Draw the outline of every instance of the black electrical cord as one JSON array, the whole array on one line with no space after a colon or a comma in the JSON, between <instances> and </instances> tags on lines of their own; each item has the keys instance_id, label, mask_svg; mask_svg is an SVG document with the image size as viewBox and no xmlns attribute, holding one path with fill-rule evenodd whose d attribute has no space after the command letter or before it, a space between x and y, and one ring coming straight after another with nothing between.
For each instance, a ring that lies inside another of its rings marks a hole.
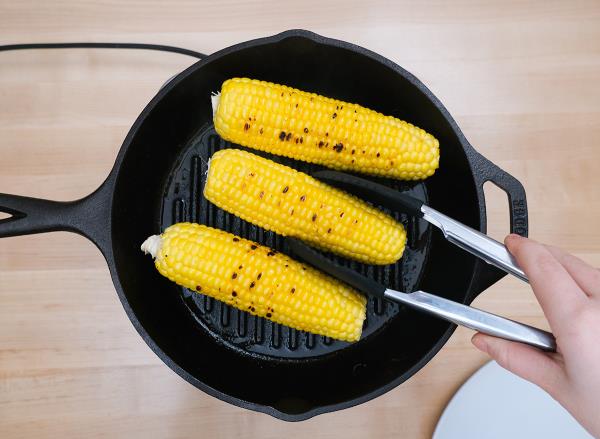
<instances>
[{"instance_id":1,"label":"black electrical cord","mask_svg":"<svg viewBox=\"0 0 600 439\"><path fill-rule=\"evenodd\" d=\"M22 44L0 45L0 52L5 51L31 49L59 49L82 48L128 49L152 50L175 53L186 55L200 59L205 58L206 55L192 50L171 46L165 45L134 43L90 43L76 42L74 43L40 43Z\"/></svg>"}]
</instances>

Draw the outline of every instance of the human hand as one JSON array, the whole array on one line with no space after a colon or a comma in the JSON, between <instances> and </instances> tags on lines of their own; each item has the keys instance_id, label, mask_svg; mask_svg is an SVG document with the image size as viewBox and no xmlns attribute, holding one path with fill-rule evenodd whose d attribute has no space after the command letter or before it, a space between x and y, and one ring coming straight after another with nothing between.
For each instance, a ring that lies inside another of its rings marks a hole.
<instances>
[{"instance_id":1,"label":"human hand","mask_svg":"<svg viewBox=\"0 0 600 439\"><path fill-rule=\"evenodd\" d=\"M497 338L479 333L473 337L472 342L477 348L491 356L501 366L521 377L541 387L562 405L593 435L600 438L600 413L598 409L600 402L600 272L579 259L555 247L547 246L517 235L508 235L505 244L528 276L533 290L556 338L558 347L557 353L547 353L526 345Z\"/></svg>"}]
</instances>

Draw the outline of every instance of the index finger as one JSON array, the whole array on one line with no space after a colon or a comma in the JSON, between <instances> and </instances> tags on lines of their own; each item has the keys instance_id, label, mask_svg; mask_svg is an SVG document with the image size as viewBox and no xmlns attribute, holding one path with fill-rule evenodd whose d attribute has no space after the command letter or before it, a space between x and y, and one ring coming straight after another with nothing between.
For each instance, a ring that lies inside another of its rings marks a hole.
<instances>
[{"instance_id":1,"label":"index finger","mask_svg":"<svg viewBox=\"0 0 600 439\"><path fill-rule=\"evenodd\" d=\"M587 297L563 266L546 247L532 240L515 235L509 235L505 240L505 244L528 276L534 293L552 327L568 324L571 316L573 316L577 308L584 304Z\"/></svg>"},{"instance_id":2,"label":"index finger","mask_svg":"<svg viewBox=\"0 0 600 439\"><path fill-rule=\"evenodd\" d=\"M582 290L585 293L589 296L600 296L600 271L575 256L568 253L556 247L545 245L545 246L554 257L562 264Z\"/></svg>"}]
</instances>

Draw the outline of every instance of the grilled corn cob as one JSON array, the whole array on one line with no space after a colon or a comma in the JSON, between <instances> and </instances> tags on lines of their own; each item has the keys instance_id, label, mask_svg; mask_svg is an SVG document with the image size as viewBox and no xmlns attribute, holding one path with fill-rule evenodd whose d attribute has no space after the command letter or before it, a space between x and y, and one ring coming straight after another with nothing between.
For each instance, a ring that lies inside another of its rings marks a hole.
<instances>
[{"instance_id":1,"label":"grilled corn cob","mask_svg":"<svg viewBox=\"0 0 600 439\"><path fill-rule=\"evenodd\" d=\"M215 130L226 140L248 147L341 170L348 170L406 180L420 180L432 175L439 166L439 144L437 139L423 130L391 116L386 116L355 104L344 102L278 84L244 78L233 78L224 82L220 94L212 97Z\"/></svg>"},{"instance_id":2,"label":"grilled corn cob","mask_svg":"<svg viewBox=\"0 0 600 439\"><path fill-rule=\"evenodd\" d=\"M219 151L212 156L203 195L210 201L225 210L249 222L282 235L296 237L323 249L370 264L392 264L402 256L406 240L404 227L386 214L355 197L322 183L308 175L272 161L241 150L228 149Z\"/></svg>"},{"instance_id":3,"label":"grilled corn cob","mask_svg":"<svg viewBox=\"0 0 600 439\"><path fill-rule=\"evenodd\" d=\"M155 258L155 266L162 275L182 286L208 295L242 310L294 328L347 341L357 341L360 337L366 310L366 298L344 284L310 267L305 266L274 250L214 228L190 223L180 223L167 228L163 234L150 237L142 245L142 250Z\"/></svg>"}]
</instances>

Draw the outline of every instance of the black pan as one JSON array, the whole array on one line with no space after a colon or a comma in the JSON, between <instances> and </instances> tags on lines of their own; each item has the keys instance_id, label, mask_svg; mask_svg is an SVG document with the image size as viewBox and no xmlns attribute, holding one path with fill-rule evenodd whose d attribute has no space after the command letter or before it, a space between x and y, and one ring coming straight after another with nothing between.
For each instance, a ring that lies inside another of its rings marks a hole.
<instances>
[{"instance_id":1,"label":"black pan","mask_svg":"<svg viewBox=\"0 0 600 439\"><path fill-rule=\"evenodd\" d=\"M293 422L359 404L383 394L408 379L440 350L456 326L388 302L370 299L363 338L353 345L293 330L247 314L181 288L161 277L139 248L144 239L177 221L194 221L218 227L287 252L285 240L225 213L201 197L207 160L217 150L233 146L215 135L209 96L229 77L244 76L281 83L365 106L407 120L436 135L441 145L441 168L428 181L417 183L377 180L422 199L431 206L482 232L487 231L483 183L490 180L505 191L509 199L511 232L527 235L527 209L524 189L517 180L474 151L444 107L420 81L394 63L363 48L301 30L292 30L267 38L245 42L220 51L200 61L172 79L145 108L126 137L109 177L96 192L79 201L64 203L0 194L0 209L14 216L0 222L0 237L63 230L79 233L91 239L105 256L117 293L129 318L146 343L173 370L196 387L224 401ZM409 291L417 287L466 304L505 274L446 242L438 233L432 234L426 223L401 215L395 216L408 227L408 248L400 263L380 268L337 260L393 288ZM319 170L317 166L271 157L305 172Z\"/></svg>"}]
</instances>

